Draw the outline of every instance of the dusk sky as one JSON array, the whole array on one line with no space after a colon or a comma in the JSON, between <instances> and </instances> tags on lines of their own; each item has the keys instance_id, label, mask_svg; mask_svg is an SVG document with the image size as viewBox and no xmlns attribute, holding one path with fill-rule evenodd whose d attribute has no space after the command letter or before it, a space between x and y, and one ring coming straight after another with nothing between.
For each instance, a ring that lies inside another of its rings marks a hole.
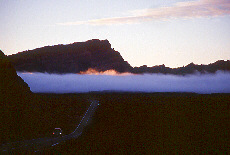
<instances>
[{"instance_id":1,"label":"dusk sky","mask_svg":"<svg viewBox=\"0 0 230 155\"><path fill-rule=\"evenodd\" d=\"M137 66L146 65L151 66L164 64L169 67L179 67L193 62L196 64L205 64L212 63L218 60L230 60L230 0L137 0L55 0L0 0L0 49L7 55L9 55L26 50L50 45L63 44L85 41L92 39L107 39L115 50L120 52L123 58L133 66Z\"/></svg>"}]
</instances>

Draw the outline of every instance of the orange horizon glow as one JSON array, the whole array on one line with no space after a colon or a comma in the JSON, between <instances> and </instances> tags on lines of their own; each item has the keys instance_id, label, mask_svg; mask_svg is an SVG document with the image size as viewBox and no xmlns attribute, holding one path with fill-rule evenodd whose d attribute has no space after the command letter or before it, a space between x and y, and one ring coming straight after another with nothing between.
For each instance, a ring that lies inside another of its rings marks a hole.
<instances>
[{"instance_id":1,"label":"orange horizon glow","mask_svg":"<svg viewBox=\"0 0 230 155\"><path fill-rule=\"evenodd\" d=\"M123 76L130 75L132 74L127 72L123 73L120 73L112 69L110 70L102 71L98 71L94 69L90 68L86 71L82 71L79 73L77 74L88 75L104 75L119 76Z\"/></svg>"}]
</instances>

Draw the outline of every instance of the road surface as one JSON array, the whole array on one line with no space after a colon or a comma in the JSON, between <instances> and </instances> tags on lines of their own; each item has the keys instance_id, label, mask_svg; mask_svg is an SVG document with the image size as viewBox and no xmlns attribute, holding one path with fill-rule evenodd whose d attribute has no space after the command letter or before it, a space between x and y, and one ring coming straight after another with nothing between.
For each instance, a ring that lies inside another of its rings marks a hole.
<instances>
[{"instance_id":1,"label":"road surface","mask_svg":"<svg viewBox=\"0 0 230 155\"><path fill-rule=\"evenodd\" d=\"M88 109L85 113L79 124L77 126L75 130L71 133L67 135L65 135L61 137L52 137L41 138L23 141L21 141L10 143L5 144L0 147L0 152L5 153L10 153L16 151L29 151L37 152L41 151L45 148L47 148L52 147L59 144L60 143L73 138L76 138L81 135L82 131L83 131L84 127L88 125L88 121L90 120L93 115L99 104L99 102L94 100L95 101L91 101L91 103Z\"/></svg>"}]
</instances>

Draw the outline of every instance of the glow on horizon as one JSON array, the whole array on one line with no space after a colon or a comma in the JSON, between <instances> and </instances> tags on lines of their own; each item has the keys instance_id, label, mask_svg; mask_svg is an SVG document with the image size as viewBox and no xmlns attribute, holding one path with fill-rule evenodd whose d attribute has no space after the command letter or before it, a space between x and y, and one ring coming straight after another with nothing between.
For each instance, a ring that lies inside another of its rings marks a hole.
<instances>
[{"instance_id":1,"label":"glow on horizon","mask_svg":"<svg viewBox=\"0 0 230 155\"><path fill-rule=\"evenodd\" d=\"M86 75L84 74L91 75L103 75L118 76L125 76L130 75L132 74L128 72L122 73L118 73L117 71L113 70L99 71L98 71L94 69L90 68L86 71L82 71L78 74Z\"/></svg>"},{"instance_id":2,"label":"glow on horizon","mask_svg":"<svg viewBox=\"0 0 230 155\"><path fill-rule=\"evenodd\" d=\"M230 60L230 46L229 42L230 38L230 0L175 0L155 1L145 0L137 2L129 0L125 1L121 0L114 1L110 0L94 0L78 1L74 0L66 1L62 0L38 1L23 0L15 1L0 0L0 22L4 24L0 24L0 49L7 55L12 54L30 49L33 49L49 45L66 44L94 39L107 39L115 50L120 52L123 58L133 66L137 66L146 65L151 66L164 64L169 67L179 67L193 62L196 64L205 64L212 63L218 60Z\"/></svg>"}]
</instances>

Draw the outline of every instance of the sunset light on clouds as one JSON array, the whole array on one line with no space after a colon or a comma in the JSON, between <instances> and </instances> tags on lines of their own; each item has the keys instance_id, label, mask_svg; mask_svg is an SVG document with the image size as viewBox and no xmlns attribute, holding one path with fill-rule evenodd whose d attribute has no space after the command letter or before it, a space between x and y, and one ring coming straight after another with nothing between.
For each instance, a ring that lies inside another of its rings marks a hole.
<instances>
[{"instance_id":1,"label":"sunset light on clouds","mask_svg":"<svg viewBox=\"0 0 230 155\"><path fill-rule=\"evenodd\" d=\"M230 60L230 46L229 42L230 38L230 0L166 0L162 1L152 0L135 1L129 0L91 0L81 1L71 0L67 1L61 0L52 0L48 1L44 0L39 1L21 0L16 1L0 0L0 35L0 48L7 56L18 52L50 45L65 44L76 42L86 41L92 39L108 40L113 48L120 53L124 60L129 62L133 66L139 66L144 65L151 66L164 64L169 67L180 67L188 64L192 62L196 64L207 64L212 63L218 60Z\"/></svg>"},{"instance_id":2,"label":"sunset light on clouds","mask_svg":"<svg viewBox=\"0 0 230 155\"><path fill-rule=\"evenodd\" d=\"M59 23L57 24L64 25L79 25L83 24L94 25L103 25L124 24L132 24L149 21L154 20L166 20L172 18L192 18L211 17L227 15L230 15L230 1L228 0L201 0L199 1L198 1L179 2L169 7L164 7L149 9L138 10L130 11L132 13L130 16L122 17L104 18L85 21L70 22L64 23Z\"/></svg>"}]
</instances>

